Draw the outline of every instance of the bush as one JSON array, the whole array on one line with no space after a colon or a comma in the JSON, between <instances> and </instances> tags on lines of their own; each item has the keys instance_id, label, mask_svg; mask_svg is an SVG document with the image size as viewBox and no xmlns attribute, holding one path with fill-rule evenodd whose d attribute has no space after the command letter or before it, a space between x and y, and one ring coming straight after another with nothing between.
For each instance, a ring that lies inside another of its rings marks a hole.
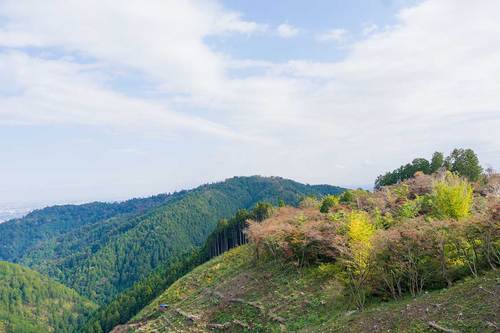
<instances>
[{"instance_id":1,"label":"bush","mask_svg":"<svg viewBox=\"0 0 500 333\"><path fill-rule=\"evenodd\" d=\"M316 209L320 207L320 203L318 199L315 197L310 196L306 196L300 201L299 206L301 208L314 208Z\"/></svg>"},{"instance_id":2,"label":"bush","mask_svg":"<svg viewBox=\"0 0 500 333\"><path fill-rule=\"evenodd\" d=\"M316 209L298 209L290 207L278 208L277 212L270 218L260 223L250 221L246 232L250 241L255 245L257 257L265 256L273 258L279 258L294 262L300 267L310 263L331 262L335 262L343 251L345 241L340 230L340 224L332 221Z\"/></svg>"},{"instance_id":3,"label":"bush","mask_svg":"<svg viewBox=\"0 0 500 333\"><path fill-rule=\"evenodd\" d=\"M372 285L372 289L382 291L386 296L390 296L396 299L402 296L406 292L410 292L413 296L423 291L425 284L433 280L432 276L439 271L439 260L438 249L434 237L434 231L437 226L429 223L424 223L420 220L413 220L385 231L379 233L374 241L375 262L376 270L371 281Z\"/></svg>"},{"instance_id":4,"label":"bush","mask_svg":"<svg viewBox=\"0 0 500 333\"><path fill-rule=\"evenodd\" d=\"M380 209L376 208L374 212L373 221L374 219L374 226L378 229L387 229L393 225L394 223L394 219L391 213L389 212L384 213L386 214L382 214Z\"/></svg>"},{"instance_id":5,"label":"bush","mask_svg":"<svg viewBox=\"0 0 500 333\"><path fill-rule=\"evenodd\" d=\"M349 203L354 202L355 198L354 192L351 190L347 190L340 195L339 200L340 202L345 203Z\"/></svg>"},{"instance_id":6,"label":"bush","mask_svg":"<svg viewBox=\"0 0 500 333\"><path fill-rule=\"evenodd\" d=\"M402 183L391 188L394 193L399 200L405 200L407 199L410 192L410 188L408 184Z\"/></svg>"},{"instance_id":7,"label":"bush","mask_svg":"<svg viewBox=\"0 0 500 333\"><path fill-rule=\"evenodd\" d=\"M322 200L320 208L320 212L324 213L328 213L330 209L331 208L339 204L339 199L337 196L333 195L328 195L330 196L327 196Z\"/></svg>"},{"instance_id":8,"label":"bush","mask_svg":"<svg viewBox=\"0 0 500 333\"><path fill-rule=\"evenodd\" d=\"M351 300L359 309L363 309L366 296L391 297L397 299L408 293L414 296L424 291L450 286L454 281L469 276L477 276L484 269L496 269L500 264L500 204L498 199L496 182L492 183L491 179L483 186L475 198L470 182L450 172L431 176L419 174L409 181L381 189L373 193L360 190L350 190L340 196L323 198L321 209L329 214L321 214L316 207L297 209L288 207L279 209L278 214L259 224L250 224L248 235L259 253L281 258L296 263L299 267L305 264L328 264L317 269L317 274L326 277L331 276L344 283Z\"/></svg>"},{"instance_id":9,"label":"bush","mask_svg":"<svg viewBox=\"0 0 500 333\"><path fill-rule=\"evenodd\" d=\"M457 220L469 216L473 201L473 189L469 182L451 173L447 173L445 179L436 183L432 195L432 213L435 218L442 219L451 218Z\"/></svg>"},{"instance_id":10,"label":"bush","mask_svg":"<svg viewBox=\"0 0 500 333\"><path fill-rule=\"evenodd\" d=\"M405 218L413 218L417 216L419 214L421 206L420 200L417 198L416 200L408 201L401 205L398 212L400 217Z\"/></svg>"}]
</instances>

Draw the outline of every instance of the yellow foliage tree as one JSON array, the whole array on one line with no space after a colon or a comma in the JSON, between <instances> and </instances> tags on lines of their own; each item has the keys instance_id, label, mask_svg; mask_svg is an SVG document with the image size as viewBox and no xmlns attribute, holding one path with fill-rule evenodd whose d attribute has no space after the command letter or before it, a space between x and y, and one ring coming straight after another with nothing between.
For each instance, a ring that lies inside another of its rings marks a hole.
<instances>
[{"instance_id":1,"label":"yellow foliage tree","mask_svg":"<svg viewBox=\"0 0 500 333\"><path fill-rule=\"evenodd\" d=\"M351 295L358 308L362 309L365 301L366 283L371 268L370 259L373 249L373 237L375 233L375 227L370 223L369 216L366 212L355 211L348 214L348 226L347 233L350 252L350 257L348 270L350 283L349 284Z\"/></svg>"},{"instance_id":2,"label":"yellow foliage tree","mask_svg":"<svg viewBox=\"0 0 500 333\"><path fill-rule=\"evenodd\" d=\"M349 214L348 219L348 229L349 247L351 248L353 263L357 271L360 271L366 269L372 249L372 239L375 232L375 227L370 223L368 214L364 212L356 212L356 211Z\"/></svg>"},{"instance_id":3,"label":"yellow foliage tree","mask_svg":"<svg viewBox=\"0 0 500 333\"><path fill-rule=\"evenodd\" d=\"M471 185L467 180L463 179L456 175L448 172L444 180L437 182L434 186L432 197L433 214L435 217L443 219L447 218L460 219L469 216L473 200L473 190Z\"/></svg>"}]
</instances>

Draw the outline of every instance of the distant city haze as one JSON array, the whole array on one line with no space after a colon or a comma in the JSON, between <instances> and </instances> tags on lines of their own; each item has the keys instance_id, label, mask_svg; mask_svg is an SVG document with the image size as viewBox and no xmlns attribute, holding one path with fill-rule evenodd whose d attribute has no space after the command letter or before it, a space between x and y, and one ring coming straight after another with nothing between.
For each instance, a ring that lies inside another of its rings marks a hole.
<instances>
[{"instance_id":1,"label":"distant city haze","mask_svg":"<svg viewBox=\"0 0 500 333\"><path fill-rule=\"evenodd\" d=\"M10 220L10 219L19 218L27 214L28 213L34 209L31 207L18 208L10 207L0 207L0 223Z\"/></svg>"}]
</instances>

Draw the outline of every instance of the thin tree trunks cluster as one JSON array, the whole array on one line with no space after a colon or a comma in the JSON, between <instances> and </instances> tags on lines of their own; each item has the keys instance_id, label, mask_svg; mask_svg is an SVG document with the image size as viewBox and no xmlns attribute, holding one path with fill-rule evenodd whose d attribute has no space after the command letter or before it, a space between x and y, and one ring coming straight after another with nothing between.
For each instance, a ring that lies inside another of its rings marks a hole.
<instances>
[{"instance_id":1,"label":"thin tree trunks cluster","mask_svg":"<svg viewBox=\"0 0 500 333\"><path fill-rule=\"evenodd\" d=\"M208 252L208 259L215 257L222 254L227 251L233 248L247 243L248 239L243 231L245 227L246 223L244 222L240 222L230 226L226 227L221 230L216 231L209 245Z\"/></svg>"}]
</instances>

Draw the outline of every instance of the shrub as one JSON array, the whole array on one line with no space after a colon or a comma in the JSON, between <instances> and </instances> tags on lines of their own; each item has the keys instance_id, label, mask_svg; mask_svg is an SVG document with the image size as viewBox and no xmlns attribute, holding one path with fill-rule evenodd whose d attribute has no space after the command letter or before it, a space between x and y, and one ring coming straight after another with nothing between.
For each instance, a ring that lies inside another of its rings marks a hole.
<instances>
[{"instance_id":1,"label":"shrub","mask_svg":"<svg viewBox=\"0 0 500 333\"><path fill-rule=\"evenodd\" d=\"M378 229L387 229L393 225L394 223L394 219L391 213L389 212L384 213L386 214L382 214L380 209L376 208L374 211L374 215L373 218L374 222L374 226Z\"/></svg>"},{"instance_id":2,"label":"shrub","mask_svg":"<svg viewBox=\"0 0 500 333\"><path fill-rule=\"evenodd\" d=\"M256 247L257 256L265 255L274 258L281 258L286 260L295 262L299 267L309 263L332 262L337 260L345 245L345 241L340 230L340 224L331 221L325 215L320 213L317 209L298 209L290 207L284 208L279 208L275 214L270 218L260 223L250 221L249 226L246 232L250 240Z\"/></svg>"},{"instance_id":3,"label":"shrub","mask_svg":"<svg viewBox=\"0 0 500 333\"><path fill-rule=\"evenodd\" d=\"M354 192L351 190L347 190L340 195L339 200L340 202L345 203L349 203L354 202L355 198Z\"/></svg>"},{"instance_id":4,"label":"shrub","mask_svg":"<svg viewBox=\"0 0 500 333\"><path fill-rule=\"evenodd\" d=\"M405 200L407 199L410 192L410 188L409 185L403 183L390 188L394 193L399 200Z\"/></svg>"},{"instance_id":5,"label":"shrub","mask_svg":"<svg viewBox=\"0 0 500 333\"><path fill-rule=\"evenodd\" d=\"M430 193L432 190L433 176L427 175L422 172L416 172L414 177L406 181L406 183L409 187L409 195L408 193L409 198L416 198L417 196L421 196Z\"/></svg>"},{"instance_id":6,"label":"shrub","mask_svg":"<svg viewBox=\"0 0 500 333\"><path fill-rule=\"evenodd\" d=\"M333 195L328 195L330 196L327 196L322 200L320 208L320 212L324 213L328 213L330 209L331 208L339 204L339 199L337 196Z\"/></svg>"},{"instance_id":7,"label":"shrub","mask_svg":"<svg viewBox=\"0 0 500 333\"><path fill-rule=\"evenodd\" d=\"M314 208L316 209L320 207L320 203L316 197L308 196L306 196L300 201L299 206L301 208Z\"/></svg>"},{"instance_id":8,"label":"shrub","mask_svg":"<svg viewBox=\"0 0 500 333\"><path fill-rule=\"evenodd\" d=\"M444 180L440 181L435 184L432 196L432 214L437 218L442 219L451 218L457 220L469 216L473 200L473 190L471 185L466 180L461 178L454 174L448 173Z\"/></svg>"},{"instance_id":9,"label":"shrub","mask_svg":"<svg viewBox=\"0 0 500 333\"><path fill-rule=\"evenodd\" d=\"M420 201L418 198L416 200L408 201L404 203L404 204L400 206L398 212L400 217L405 218L413 218L415 217L419 214L421 206Z\"/></svg>"},{"instance_id":10,"label":"shrub","mask_svg":"<svg viewBox=\"0 0 500 333\"><path fill-rule=\"evenodd\" d=\"M420 220L412 220L404 224L401 224L388 230L379 233L374 241L375 264L377 270L372 281L372 289L381 290L394 298L400 298L404 292L409 292L413 295L423 292L424 284L433 280L432 275L439 271L439 257L433 231L435 227L428 223L424 223Z\"/></svg>"},{"instance_id":11,"label":"shrub","mask_svg":"<svg viewBox=\"0 0 500 333\"><path fill-rule=\"evenodd\" d=\"M500 264L500 226L488 215L457 221L439 221L425 222L420 219L414 219L386 230L379 231L373 241L375 254L374 263L376 269L372 274L369 289L385 296L399 298L406 292L416 295L426 289L433 289L450 286L452 282L469 275L477 276L482 269L496 269Z\"/></svg>"}]
</instances>

